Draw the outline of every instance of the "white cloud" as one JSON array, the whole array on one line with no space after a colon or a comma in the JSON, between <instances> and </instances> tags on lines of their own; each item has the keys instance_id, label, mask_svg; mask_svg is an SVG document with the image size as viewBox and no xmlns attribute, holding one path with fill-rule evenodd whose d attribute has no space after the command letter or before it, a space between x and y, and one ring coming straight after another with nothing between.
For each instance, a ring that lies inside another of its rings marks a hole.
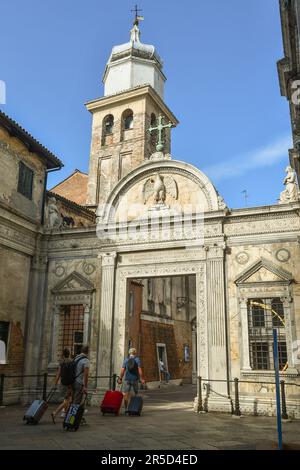
<instances>
[{"instance_id":1,"label":"white cloud","mask_svg":"<svg viewBox=\"0 0 300 470\"><path fill-rule=\"evenodd\" d=\"M264 147L241 155L236 157L210 166L204 169L204 173L211 177L214 181L226 179L243 175L249 171L259 168L265 167L269 167L285 159L288 165L288 149L292 147L291 136L285 136Z\"/></svg>"}]
</instances>

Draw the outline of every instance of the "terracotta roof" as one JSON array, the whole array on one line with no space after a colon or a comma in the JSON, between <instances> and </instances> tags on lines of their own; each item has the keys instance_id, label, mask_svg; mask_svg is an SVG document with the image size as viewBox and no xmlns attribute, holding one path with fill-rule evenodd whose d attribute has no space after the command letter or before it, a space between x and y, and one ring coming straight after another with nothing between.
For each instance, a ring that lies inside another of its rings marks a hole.
<instances>
[{"instance_id":1,"label":"terracotta roof","mask_svg":"<svg viewBox=\"0 0 300 470\"><path fill-rule=\"evenodd\" d=\"M47 191L47 195L50 197L55 197L53 198L59 199L68 206L78 211L83 212L84 212L84 215L86 215L90 217L91 219L95 220L96 216L94 212L90 210L86 207L78 204L60 195L50 191Z\"/></svg>"},{"instance_id":2,"label":"terracotta roof","mask_svg":"<svg viewBox=\"0 0 300 470\"><path fill-rule=\"evenodd\" d=\"M60 168L64 166L60 159L52 153L45 147L40 143L14 120L7 116L4 112L0 110L0 125L4 127L8 132L12 136L16 137L24 143L30 152L36 153L44 159L45 159L47 168L48 169Z\"/></svg>"},{"instance_id":3,"label":"terracotta roof","mask_svg":"<svg viewBox=\"0 0 300 470\"><path fill-rule=\"evenodd\" d=\"M78 169L75 169L71 174L58 183L49 190L52 191L56 188L58 187L71 178L76 174L79 173L83 175L88 176L88 174Z\"/></svg>"},{"instance_id":4,"label":"terracotta roof","mask_svg":"<svg viewBox=\"0 0 300 470\"><path fill-rule=\"evenodd\" d=\"M88 179L88 175L76 169L74 172L62 181L51 188L49 188L50 191L55 193L82 206L86 206Z\"/></svg>"}]
</instances>

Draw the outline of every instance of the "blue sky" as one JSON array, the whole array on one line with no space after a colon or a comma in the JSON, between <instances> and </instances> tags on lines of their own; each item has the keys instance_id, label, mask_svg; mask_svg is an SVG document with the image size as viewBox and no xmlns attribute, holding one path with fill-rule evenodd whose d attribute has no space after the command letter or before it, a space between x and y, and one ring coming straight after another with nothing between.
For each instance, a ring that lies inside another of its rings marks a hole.
<instances>
[{"instance_id":1,"label":"blue sky","mask_svg":"<svg viewBox=\"0 0 300 470\"><path fill-rule=\"evenodd\" d=\"M141 25L143 42L155 45L165 64L164 71L168 79L165 90L165 101L180 121L180 125L173 131L172 148L173 158L194 164L209 176L230 207L244 207L242 190L247 189L249 196L248 206L274 204L283 188L284 170L288 162L288 150L291 139L290 121L287 101L280 94L276 64L283 54L278 0L187 0L183 1L165 0L144 0L140 3L145 20ZM101 0L1 0L0 55L0 79L5 81L7 89L7 103L0 108L15 119L41 142L63 160L65 168L49 177L49 188L66 177L76 168L88 172L91 131L91 117L83 105L87 101L103 95L101 77L112 46L128 41L132 20L131 10L136 2L125 0L113 0L109 2Z\"/></svg>"}]
</instances>

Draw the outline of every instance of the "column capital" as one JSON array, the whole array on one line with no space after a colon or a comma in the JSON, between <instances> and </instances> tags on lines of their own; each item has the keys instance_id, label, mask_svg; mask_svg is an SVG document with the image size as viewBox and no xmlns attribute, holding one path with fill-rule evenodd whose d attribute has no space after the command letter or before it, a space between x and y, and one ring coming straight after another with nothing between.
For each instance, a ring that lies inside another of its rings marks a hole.
<instances>
[{"instance_id":1,"label":"column capital","mask_svg":"<svg viewBox=\"0 0 300 470\"><path fill-rule=\"evenodd\" d=\"M102 253L98 254L98 257L101 261L102 259L102 266L105 267L114 267L116 262L117 254L116 252L112 252L108 253Z\"/></svg>"},{"instance_id":2,"label":"column capital","mask_svg":"<svg viewBox=\"0 0 300 470\"><path fill-rule=\"evenodd\" d=\"M45 269L47 268L48 258L47 256L40 253L38 253L34 255L32 259L31 269L35 270L40 269Z\"/></svg>"}]
</instances>

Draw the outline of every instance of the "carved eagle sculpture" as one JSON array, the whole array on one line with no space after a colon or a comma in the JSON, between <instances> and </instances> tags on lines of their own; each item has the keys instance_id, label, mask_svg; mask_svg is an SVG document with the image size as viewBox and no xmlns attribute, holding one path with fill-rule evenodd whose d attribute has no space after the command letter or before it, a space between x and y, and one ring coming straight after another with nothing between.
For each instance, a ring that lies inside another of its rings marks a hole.
<instances>
[{"instance_id":1,"label":"carved eagle sculpture","mask_svg":"<svg viewBox=\"0 0 300 470\"><path fill-rule=\"evenodd\" d=\"M164 204L166 199L167 194L168 194L175 199L179 198L178 197L178 190L176 181L172 177L168 176L163 176L157 173L153 177L149 178L145 183L143 187L144 204L146 204L149 198L152 196L152 199L155 204Z\"/></svg>"}]
</instances>

